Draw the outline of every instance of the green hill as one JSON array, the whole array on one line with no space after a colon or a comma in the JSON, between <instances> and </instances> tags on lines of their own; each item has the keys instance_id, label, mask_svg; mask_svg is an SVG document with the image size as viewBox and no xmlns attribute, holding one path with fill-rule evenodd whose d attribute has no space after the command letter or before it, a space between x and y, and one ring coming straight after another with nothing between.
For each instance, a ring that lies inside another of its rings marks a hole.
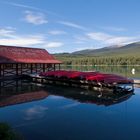
<instances>
[{"instance_id":1,"label":"green hill","mask_svg":"<svg viewBox=\"0 0 140 140\"><path fill-rule=\"evenodd\" d=\"M90 49L78 51L71 53L67 53L55 54L55 57L58 59L63 61L65 63L63 64L74 65L140 65L140 42L137 42L122 46L114 46L106 47L99 49Z\"/></svg>"},{"instance_id":2,"label":"green hill","mask_svg":"<svg viewBox=\"0 0 140 140\"><path fill-rule=\"evenodd\" d=\"M135 42L137 43L132 43L124 46L118 47L117 46L111 47L106 47L99 49L93 49L83 50L75 52L74 52L70 55L84 55L88 56L86 55L91 56L114 56L114 55L117 56L140 56L140 42Z\"/></svg>"}]
</instances>

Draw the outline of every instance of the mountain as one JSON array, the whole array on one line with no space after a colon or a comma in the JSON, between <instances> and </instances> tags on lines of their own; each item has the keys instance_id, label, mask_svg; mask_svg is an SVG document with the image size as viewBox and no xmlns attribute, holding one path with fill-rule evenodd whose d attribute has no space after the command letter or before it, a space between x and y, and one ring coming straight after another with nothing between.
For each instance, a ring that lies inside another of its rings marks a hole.
<instances>
[{"instance_id":1,"label":"mountain","mask_svg":"<svg viewBox=\"0 0 140 140\"><path fill-rule=\"evenodd\" d=\"M71 55L84 55L88 56L86 55L91 56L139 56L140 54L140 42L136 42L134 43L129 44L122 46L118 45L106 47L98 49L89 49L78 51L71 53Z\"/></svg>"}]
</instances>

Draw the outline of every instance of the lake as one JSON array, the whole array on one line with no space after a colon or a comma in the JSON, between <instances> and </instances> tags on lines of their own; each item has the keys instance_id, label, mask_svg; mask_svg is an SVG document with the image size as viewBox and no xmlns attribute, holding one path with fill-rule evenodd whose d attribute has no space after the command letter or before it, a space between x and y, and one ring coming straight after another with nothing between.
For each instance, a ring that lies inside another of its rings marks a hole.
<instances>
[{"instance_id":1,"label":"lake","mask_svg":"<svg viewBox=\"0 0 140 140\"><path fill-rule=\"evenodd\" d=\"M140 136L140 108L140 88L135 87L134 93L126 95L121 94L121 95L116 94L108 95L101 97L97 96L101 93L94 91L79 88L60 86L47 85L43 85L31 83L25 80L21 81L11 81L3 84L7 87L1 87L0 92L0 122L5 122L9 124L15 131L19 133L23 136L25 140L94 140L125 140L123 139L132 140L138 140ZM127 77L136 78L140 78L140 67L74 67L67 67L67 69L76 69L84 71L90 71L95 70L103 72L112 73L116 73ZM132 68L135 68L135 73L131 73Z\"/></svg>"}]
</instances>

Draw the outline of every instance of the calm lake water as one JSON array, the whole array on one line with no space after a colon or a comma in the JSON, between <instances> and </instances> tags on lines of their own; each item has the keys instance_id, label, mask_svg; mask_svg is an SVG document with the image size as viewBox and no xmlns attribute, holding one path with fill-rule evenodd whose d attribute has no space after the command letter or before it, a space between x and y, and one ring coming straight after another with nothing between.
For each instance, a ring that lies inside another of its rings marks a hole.
<instances>
[{"instance_id":1,"label":"calm lake water","mask_svg":"<svg viewBox=\"0 0 140 140\"><path fill-rule=\"evenodd\" d=\"M0 122L4 122L8 123L11 127L23 136L25 140L94 140L138 140L140 136L140 89L135 87L135 90L133 94L123 95L106 95L102 97L97 96L101 93L93 91L83 89L79 88L59 86L55 86L47 85L43 86L36 84L30 83L26 81L9 81L9 83L4 83L6 86L6 88L0 88ZM125 68L127 67L119 67L115 68L111 67L96 67L96 70L104 72L121 74L122 75L133 78L140 78L140 67L135 67L135 74L131 74L131 69L134 67ZM85 68L85 70L92 70L95 68L91 67L92 68ZM73 67L71 69L78 69Z\"/></svg>"}]
</instances>

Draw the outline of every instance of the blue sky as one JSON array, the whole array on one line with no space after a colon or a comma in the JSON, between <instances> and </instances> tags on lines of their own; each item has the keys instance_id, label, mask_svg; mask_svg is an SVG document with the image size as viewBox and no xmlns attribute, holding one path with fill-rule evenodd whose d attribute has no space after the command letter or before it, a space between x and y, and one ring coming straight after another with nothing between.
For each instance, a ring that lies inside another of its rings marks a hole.
<instances>
[{"instance_id":1,"label":"blue sky","mask_svg":"<svg viewBox=\"0 0 140 140\"><path fill-rule=\"evenodd\" d=\"M22 46L43 48L47 49L50 53L69 52L77 51L83 49L94 49L114 45L125 44L137 41L140 41L140 0L0 0L0 44L7 45Z\"/></svg>"}]
</instances>

